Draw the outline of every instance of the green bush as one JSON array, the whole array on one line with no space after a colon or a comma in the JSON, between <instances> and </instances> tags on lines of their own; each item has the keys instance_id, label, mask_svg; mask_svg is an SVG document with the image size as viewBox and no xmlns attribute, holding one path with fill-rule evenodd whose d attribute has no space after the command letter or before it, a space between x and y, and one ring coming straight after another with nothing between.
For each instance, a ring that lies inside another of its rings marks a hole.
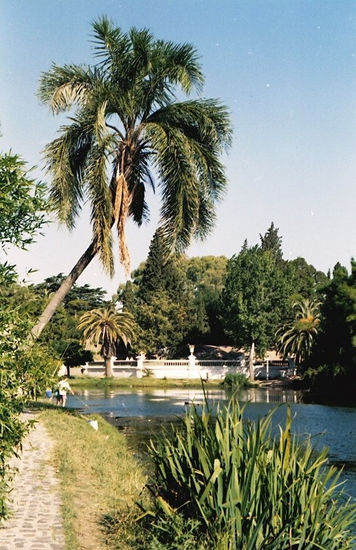
<instances>
[{"instance_id":1,"label":"green bush","mask_svg":"<svg viewBox=\"0 0 356 550\"><path fill-rule=\"evenodd\" d=\"M180 428L172 426L172 433L166 433L150 443L149 453L155 468L155 482L151 489L154 495L154 506L144 514L156 528L178 515L199 523L193 527L197 543L191 547L200 548L200 538L204 535L205 547L225 550L256 550L260 549L281 550L351 549L353 538L350 530L356 518L356 506L340 492L339 475L334 467L328 467L326 449L320 454L314 453L309 440L301 445L291 434L291 421L289 408L285 429L280 428L279 439L272 436L272 412L254 424L243 420L244 410L232 399L228 406L218 410L215 419L205 406L201 413L192 405Z\"/></svg>"},{"instance_id":2,"label":"green bush","mask_svg":"<svg viewBox=\"0 0 356 550\"><path fill-rule=\"evenodd\" d=\"M52 377L56 369L55 361L48 356L46 349L36 343L30 343L27 338L29 330L28 320L22 317L15 311L2 310L0 314L0 520L6 517L8 512L7 499L10 488L11 472L9 465L9 459L14 455L16 456L21 446L21 441L31 426L31 422L23 422L19 416L29 399L34 399L45 390L46 386L51 383Z\"/></svg>"},{"instance_id":3,"label":"green bush","mask_svg":"<svg viewBox=\"0 0 356 550\"><path fill-rule=\"evenodd\" d=\"M240 389L245 388L250 386L249 380L248 379L244 374L240 373L228 373L225 377L222 383L222 386L226 388L236 389Z\"/></svg>"}]
</instances>

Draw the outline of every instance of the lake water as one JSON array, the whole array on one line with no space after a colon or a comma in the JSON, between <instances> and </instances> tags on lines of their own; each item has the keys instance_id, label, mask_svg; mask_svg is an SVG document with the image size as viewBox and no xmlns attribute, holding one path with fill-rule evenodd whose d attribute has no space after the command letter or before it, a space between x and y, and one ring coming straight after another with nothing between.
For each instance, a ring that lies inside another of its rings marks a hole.
<instances>
[{"instance_id":1,"label":"lake water","mask_svg":"<svg viewBox=\"0 0 356 550\"><path fill-rule=\"evenodd\" d=\"M246 417L254 420L268 413L270 409L279 406L274 415L275 424L284 424L286 412L286 403L290 404L293 415L293 431L303 438L313 436L314 447L319 449L325 446L329 448L329 460L339 468L343 468L342 475L347 493L356 498L356 408L302 403L300 393L295 391L269 388L255 388L241 391L238 396L240 403L247 403ZM161 428L162 424L175 420L177 416L183 415L189 403L193 402L198 405L204 403L204 393L198 389L138 389L126 390L117 388L102 390L97 389L83 390L76 389L76 396L68 396L67 406L80 409L84 412L99 413L103 415L125 433L131 446L142 450L144 443ZM209 390L206 395L211 406L228 402L230 395L222 390Z\"/></svg>"}]
</instances>

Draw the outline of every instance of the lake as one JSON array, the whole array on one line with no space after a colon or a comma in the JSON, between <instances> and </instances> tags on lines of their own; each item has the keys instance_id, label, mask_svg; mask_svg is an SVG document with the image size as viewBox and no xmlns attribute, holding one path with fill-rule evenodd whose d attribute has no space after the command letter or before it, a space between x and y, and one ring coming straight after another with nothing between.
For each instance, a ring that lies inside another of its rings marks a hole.
<instances>
[{"instance_id":1,"label":"lake","mask_svg":"<svg viewBox=\"0 0 356 550\"><path fill-rule=\"evenodd\" d=\"M275 388L254 388L240 391L238 397L240 403L247 403L245 417L254 420L268 413L271 408L278 407L274 416L274 425L284 424L286 412L286 404L289 403L293 414L293 431L302 438L312 436L315 448L320 449L325 446L329 448L329 462L343 469L341 476L348 494L356 498L356 408L302 403L300 392ZM159 430L162 424L176 420L177 416L183 415L189 403L195 402L198 406L204 402L204 395L201 389L156 389L150 388L129 390L117 388L104 389L76 389L76 395L68 397L67 406L80 409L84 412L101 414L125 433L132 448L142 450L146 441ZM229 393L216 389L207 391L207 397L211 406L226 403L230 397Z\"/></svg>"}]
</instances>

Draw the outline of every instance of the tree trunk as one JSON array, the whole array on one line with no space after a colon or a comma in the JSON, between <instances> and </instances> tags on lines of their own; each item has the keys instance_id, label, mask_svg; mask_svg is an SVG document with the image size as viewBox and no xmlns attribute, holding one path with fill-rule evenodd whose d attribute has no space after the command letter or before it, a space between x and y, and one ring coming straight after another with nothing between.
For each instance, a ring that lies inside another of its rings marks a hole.
<instances>
[{"instance_id":1,"label":"tree trunk","mask_svg":"<svg viewBox=\"0 0 356 550\"><path fill-rule=\"evenodd\" d=\"M105 372L105 376L106 378L111 377L113 377L113 370L112 368L113 364L113 360L112 356L108 357L105 357L104 360Z\"/></svg>"},{"instance_id":2,"label":"tree trunk","mask_svg":"<svg viewBox=\"0 0 356 550\"><path fill-rule=\"evenodd\" d=\"M249 367L250 381L254 381L254 360L255 344L256 343L252 342L250 351L249 360Z\"/></svg>"},{"instance_id":3,"label":"tree trunk","mask_svg":"<svg viewBox=\"0 0 356 550\"><path fill-rule=\"evenodd\" d=\"M52 297L45 309L38 320L38 321L31 331L31 335L34 340L38 338L63 300L71 289L78 278L96 255L96 252L93 241L73 268L62 284Z\"/></svg>"}]
</instances>

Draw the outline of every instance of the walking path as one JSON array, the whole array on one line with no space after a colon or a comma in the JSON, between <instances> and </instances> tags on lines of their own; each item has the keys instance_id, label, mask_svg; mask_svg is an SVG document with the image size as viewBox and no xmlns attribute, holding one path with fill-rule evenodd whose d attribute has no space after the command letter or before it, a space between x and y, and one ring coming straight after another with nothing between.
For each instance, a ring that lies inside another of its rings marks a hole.
<instances>
[{"instance_id":1,"label":"walking path","mask_svg":"<svg viewBox=\"0 0 356 550\"><path fill-rule=\"evenodd\" d=\"M53 444L42 424L37 423L24 442L21 460L17 459L12 461L11 465L18 468L13 484L11 511L13 515L0 530L0 550L61 550L65 549L60 507L60 487L53 467L50 463L50 454L52 450ZM32 417L29 413L25 413L26 420Z\"/></svg>"}]
</instances>

